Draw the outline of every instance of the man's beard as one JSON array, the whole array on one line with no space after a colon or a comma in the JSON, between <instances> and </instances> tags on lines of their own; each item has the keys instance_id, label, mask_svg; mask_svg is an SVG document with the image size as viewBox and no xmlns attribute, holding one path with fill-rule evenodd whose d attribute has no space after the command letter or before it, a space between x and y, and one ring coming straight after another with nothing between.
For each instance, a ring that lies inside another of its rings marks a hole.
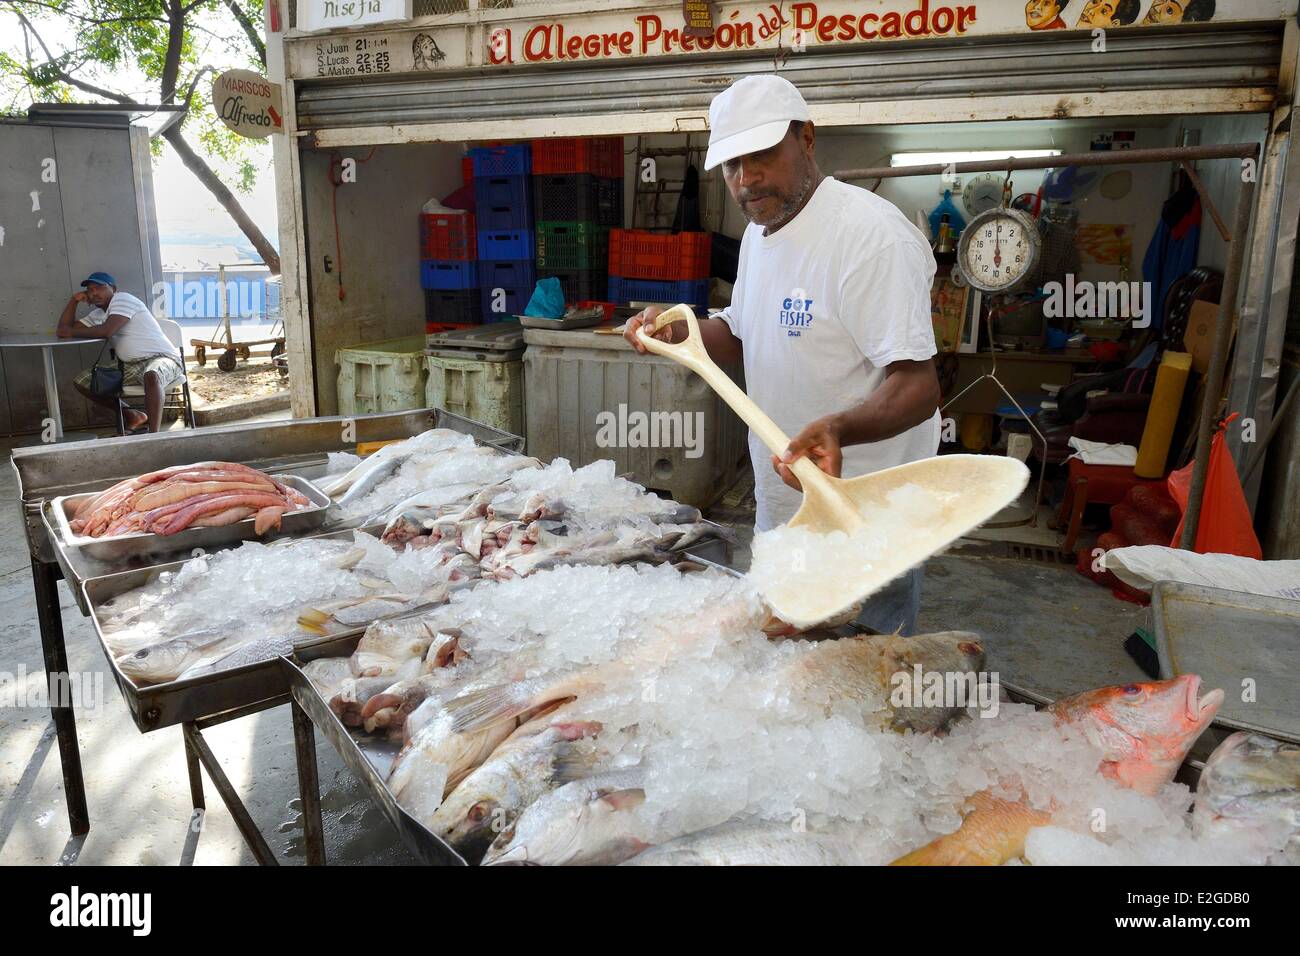
<instances>
[{"instance_id":1,"label":"man's beard","mask_svg":"<svg viewBox=\"0 0 1300 956\"><path fill-rule=\"evenodd\" d=\"M811 190L813 183L813 172L810 164L805 168L804 175L792 191L784 195L772 193L760 195L774 195L781 199L781 203L771 216L761 219L750 214L747 204L749 199L762 197L742 196L740 205L742 213L749 221L769 229L780 227L790 220L800 208Z\"/></svg>"}]
</instances>

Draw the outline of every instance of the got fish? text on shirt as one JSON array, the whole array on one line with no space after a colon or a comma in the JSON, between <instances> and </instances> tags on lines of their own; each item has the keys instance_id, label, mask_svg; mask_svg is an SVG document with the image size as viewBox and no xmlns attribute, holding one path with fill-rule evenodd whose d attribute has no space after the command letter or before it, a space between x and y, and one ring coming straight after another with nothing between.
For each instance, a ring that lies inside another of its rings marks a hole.
<instances>
[{"instance_id":1,"label":"got fish? text on shirt","mask_svg":"<svg viewBox=\"0 0 1300 956\"><path fill-rule=\"evenodd\" d=\"M803 330L811 326L813 319L811 308L813 300L809 298L795 297L788 297L783 300L779 314L779 323L781 327L785 328L788 336L795 337L800 336Z\"/></svg>"}]
</instances>

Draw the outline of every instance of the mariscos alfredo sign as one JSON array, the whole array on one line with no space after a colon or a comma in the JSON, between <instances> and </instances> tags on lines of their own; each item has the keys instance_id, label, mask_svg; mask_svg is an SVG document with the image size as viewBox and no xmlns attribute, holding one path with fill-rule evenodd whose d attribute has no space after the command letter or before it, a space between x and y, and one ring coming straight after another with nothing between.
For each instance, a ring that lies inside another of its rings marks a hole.
<instances>
[{"instance_id":1,"label":"mariscos alfredo sign","mask_svg":"<svg viewBox=\"0 0 1300 956\"><path fill-rule=\"evenodd\" d=\"M213 108L224 123L235 132L246 137L261 138L283 131L281 87L252 71L236 69L221 74L213 81L212 98Z\"/></svg>"}]
</instances>

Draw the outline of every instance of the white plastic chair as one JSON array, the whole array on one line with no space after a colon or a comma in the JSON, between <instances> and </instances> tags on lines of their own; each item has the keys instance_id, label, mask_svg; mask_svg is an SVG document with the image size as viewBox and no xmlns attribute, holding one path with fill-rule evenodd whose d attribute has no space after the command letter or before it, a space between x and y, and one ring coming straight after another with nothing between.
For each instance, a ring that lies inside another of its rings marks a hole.
<instances>
[{"instance_id":1,"label":"white plastic chair","mask_svg":"<svg viewBox=\"0 0 1300 956\"><path fill-rule=\"evenodd\" d=\"M188 378L185 372L184 340L182 327L175 320L158 317L157 321L166 338L177 348L183 374L179 381L173 384L164 398L164 409L175 408L182 410L187 425L191 428L196 427L188 384ZM120 401L117 414L119 435L125 435L125 424L122 403L134 407L130 400L134 398L141 399L146 395L143 385L124 385L119 395Z\"/></svg>"}]
</instances>

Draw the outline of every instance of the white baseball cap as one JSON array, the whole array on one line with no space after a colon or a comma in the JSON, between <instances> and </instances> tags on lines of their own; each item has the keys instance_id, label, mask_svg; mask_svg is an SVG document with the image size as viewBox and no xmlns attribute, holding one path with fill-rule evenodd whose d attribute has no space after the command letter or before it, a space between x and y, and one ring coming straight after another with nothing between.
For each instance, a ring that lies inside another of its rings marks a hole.
<instances>
[{"instance_id":1,"label":"white baseball cap","mask_svg":"<svg viewBox=\"0 0 1300 956\"><path fill-rule=\"evenodd\" d=\"M774 146L786 135L791 121L809 121L810 115L806 102L796 87L784 78L774 74L743 77L711 100L709 115L710 139L704 165L706 171L728 160Z\"/></svg>"}]
</instances>

